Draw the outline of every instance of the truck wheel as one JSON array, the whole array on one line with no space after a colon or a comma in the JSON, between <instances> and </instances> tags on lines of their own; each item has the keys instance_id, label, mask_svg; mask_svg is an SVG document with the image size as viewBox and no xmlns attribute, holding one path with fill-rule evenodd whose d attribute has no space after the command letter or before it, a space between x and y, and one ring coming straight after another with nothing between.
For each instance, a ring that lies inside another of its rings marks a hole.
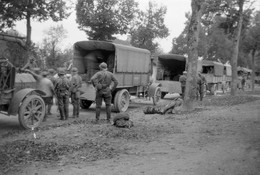
<instances>
[{"instance_id":1,"label":"truck wheel","mask_svg":"<svg viewBox=\"0 0 260 175\"><path fill-rule=\"evenodd\" d=\"M46 110L45 109L45 104L43 100L40 96L36 95L31 95L27 97L26 97L19 109L19 114L18 112L19 118L19 122L22 127L26 129L30 129L38 127L41 123L45 115Z\"/></svg>"},{"instance_id":2,"label":"truck wheel","mask_svg":"<svg viewBox=\"0 0 260 175\"><path fill-rule=\"evenodd\" d=\"M80 107L83 109L87 109L91 106L92 102L93 101L85 100L80 100Z\"/></svg>"},{"instance_id":3,"label":"truck wheel","mask_svg":"<svg viewBox=\"0 0 260 175\"><path fill-rule=\"evenodd\" d=\"M116 93L114 101L114 107L117 112L124 112L128 109L130 101L130 97L129 92L125 89L123 89L117 92Z\"/></svg>"},{"instance_id":4,"label":"truck wheel","mask_svg":"<svg viewBox=\"0 0 260 175\"><path fill-rule=\"evenodd\" d=\"M155 92L152 98L153 100L153 104L156 105L157 105L157 104L161 99L161 91L160 87L156 87Z\"/></svg>"}]
</instances>

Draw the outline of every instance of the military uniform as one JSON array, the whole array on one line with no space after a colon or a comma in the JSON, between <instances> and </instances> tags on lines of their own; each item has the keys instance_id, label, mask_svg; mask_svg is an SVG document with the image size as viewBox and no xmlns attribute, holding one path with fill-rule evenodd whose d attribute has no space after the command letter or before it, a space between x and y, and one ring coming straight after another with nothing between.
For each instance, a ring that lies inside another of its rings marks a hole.
<instances>
[{"instance_id":1,"label":"military uniform","mask_svg":"<svg viewBox=\"0 0 260 175\"><path fill-rule=\"evenodd\" d=\"M185 89L187 77L186 74L188 73L185 71L184 70L183 75L180 76L179 81L181 83L182 97L184 100Z\"/></svg>"},{"instance_id":2,"label":"military uniform","mask_svg":"<svg viewBox=\"0 0 260 175\"><path fill-rule=\"evenodd\" d=\"M58 105L60 113L60 119L63 120L65 119L66 120L68 119L69 111L69 93L70 83L68 79L64 76L65 74L65 70L61 69L59 72L59 77L56 81L55 86L55 90L58 102Z\"/></svg>"},{"instance_id":3,"label":"military uniform","mask_svg":"<svg viewBox=\"0 0 260 175\"><path fill-rule=\"evenodd\" d=\"M204 76L200 74L199 75L197 78L197 93L196 97L198 101L199 97L200 97L200 101L204 100L203 99L204 93L204 85L206 84L206 80Z\"/></svg>"},{"instance_id":4,"label":"military uniform","mask_svg":"<svg viewBox=\"0 0 260 175\"><path fill-rule=\"evenodd\" d=\"M36 65L35 59L31 57L27 63L22 69L25 70L26 69L33 70L34 68L38 68L37 63Z\"/></svg>"},{"instance_id":5,"label":"military uniform","mask_svg":"<svg viewBox=\"0 0 260 175\"><path fill-rule=\"evenodd\" d=\"M103 62L99 66L101 70L92 76L91 81L92 83L96 89L96 118L97 122L99 120L102 102L102 99L104 99L106 106L106 108L107 120L110 121L111 115L111 104L112 96L111 92L115 89L118 84L118 82L114 76L111 72L107 71L107 64ZM113 86L111 89L110 87L112 83L113 81Z\"/></svg>"},{"instance_id":6,"label":"military uniform","mask_svg":"<svg viewBox=\"0 0 260 175\"><path fill-rule=\"evenodd\" d=\"M80 93L79 89L82 85L82 78L78 75L78 71L77 68L72 68L72 76L70 84L71 84L70 92L71 94L71 100L73 107L73 116L74 118L79 117L80 100Z\"/></svg>"}]
</instances>

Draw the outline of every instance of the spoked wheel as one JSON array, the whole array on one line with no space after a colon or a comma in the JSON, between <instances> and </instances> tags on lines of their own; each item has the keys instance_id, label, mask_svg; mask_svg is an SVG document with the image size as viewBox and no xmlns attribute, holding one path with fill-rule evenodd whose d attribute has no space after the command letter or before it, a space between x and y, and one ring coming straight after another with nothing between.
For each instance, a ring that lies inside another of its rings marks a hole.
<instances>
[{"instance_id":1,"label":"spoked wheel","mask_svg":"<svg viewBox=\"0 0 260 175\"><path fill-rule=\"evenodd\" d=\"M26 98L22 103L22 104L19 109L19 121L20 125L26 129L29 129L38 127L41 123L45 115L45 104L43 100L40 96L35 95L31 95L27 97Z\"/></svg>"},{"instance_id":2,"label":"spoked wheel","mask_svg":"<svg viewBox=\"0 0 260 175\"><path fill-rule=\"evenodd\" d=\"M160 87L156 87L154 95L152 98L153 100L153 104L156 105L157 105L157 104L161 99L162 93Z\"/></svg>"},{"instance_id":3,"label":"spoked wheel","mask_svg":"<svg viewBox=\"0 0 260 175\"><path fill-rule=\"evenodd\" d=\"M92 102L93 101L85 100L80 100L80 107L83 109L87 109L91 106Z\"/></svg>"},{"instance_id":4,"label":"spoked wheel","mask_svg":"<svg viewBox=\"0 0 260 175\"><path fill-rule=\"evenodd\" d=\"M114 107L117 112L124 112L128 109L130 101L130 97L129 92L125 89L121 89L123 90L118 91L115 96L114 103Z\"/></svg>"}]
</instances>

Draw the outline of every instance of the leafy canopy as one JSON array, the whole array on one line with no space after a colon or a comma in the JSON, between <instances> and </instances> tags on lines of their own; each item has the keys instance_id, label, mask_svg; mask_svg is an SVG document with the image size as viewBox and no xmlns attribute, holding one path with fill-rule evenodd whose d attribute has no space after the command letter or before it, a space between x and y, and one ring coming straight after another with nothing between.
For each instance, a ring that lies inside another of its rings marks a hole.
<instances>
[{"instance_id":1,"label":"leafy canopy","mask_svg":"<svg viewBox=\"0 0 260 175\"><path fill-rule=\"evenodd\" d=\"M130 33L132 37L131 40L131 44L134 46L147 49L151 51L151 52L155 52L158 47L158 43L154 39L161 38L165 38L169 35L169 31L164 22L164 17L167 11L167 10L166 6L164 6L158 7L157 4L150 1L149 4L147 11L139 11L138 13L138 17L134 24L133 28L132 28Z\"/></svg>"},{"instance_id":2,"label":"leafy canopy","mask_svg":"<svg viewBox=\"0 0 260 175\"><path fill-rule=\"evenodd\" d=\"M30 14L29 18L30 17L41 22L46 20L51 19L54 21L59 21L69 16L69 13L66 11L70 8L66 6L66 1L64 0L1 0L0 7L0 30L3 30L5 28L10 28L14 26L16 21L19 21L28 18L28 14Z\"/></svg>"},{"instance_id":3,"label":"leafy canopy","mask_svg":"<svg viewBox=\"0 0 260 175\"><path fill-rule=\"evenodd\" d=\"M76 21L79 25L79 28L84 31L88 35L89 39L98 40L112 40L114 39L113 35L118 34L126 34L129 30L131 21L133 20L136 11L137 3L133 0L78 0L76 6L76 17L77 17Z\"/></svg>"}]
</instances>

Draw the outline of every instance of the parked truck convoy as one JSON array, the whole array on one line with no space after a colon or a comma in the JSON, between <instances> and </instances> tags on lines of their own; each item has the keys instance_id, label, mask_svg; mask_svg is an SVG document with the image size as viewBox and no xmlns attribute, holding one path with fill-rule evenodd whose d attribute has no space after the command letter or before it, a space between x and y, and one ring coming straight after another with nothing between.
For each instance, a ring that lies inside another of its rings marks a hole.
<instances>
[{"instance_id":1,"label":"parked truck convoy","mask_svg":"<svg viewBox=\"0 0 260 175\"><path fill-rule=\"evenodd\" d=\"M146 94L153 99L155 105L160 99L161 95L161 91L158 83L150 83L151 69L152 68L150 51L147 50L125 45L117 44L111 42L101 41L79 41L74 44L74 52L73 65L78 68L78 71L81 76L84 82L81 89L81 94L80 98L81 102L81 107L85 109L89 108L95 100L95 89L90 82L90 78L100 69L98 65L102 62L106 62L108 66L108 71L112 72L115 76L119 83L116 89L112 94L112 101L115 111L122 112L126 111L128 109L130 101L130 96L137 96L140 94Z\"/></svg>"}]
</instances>

